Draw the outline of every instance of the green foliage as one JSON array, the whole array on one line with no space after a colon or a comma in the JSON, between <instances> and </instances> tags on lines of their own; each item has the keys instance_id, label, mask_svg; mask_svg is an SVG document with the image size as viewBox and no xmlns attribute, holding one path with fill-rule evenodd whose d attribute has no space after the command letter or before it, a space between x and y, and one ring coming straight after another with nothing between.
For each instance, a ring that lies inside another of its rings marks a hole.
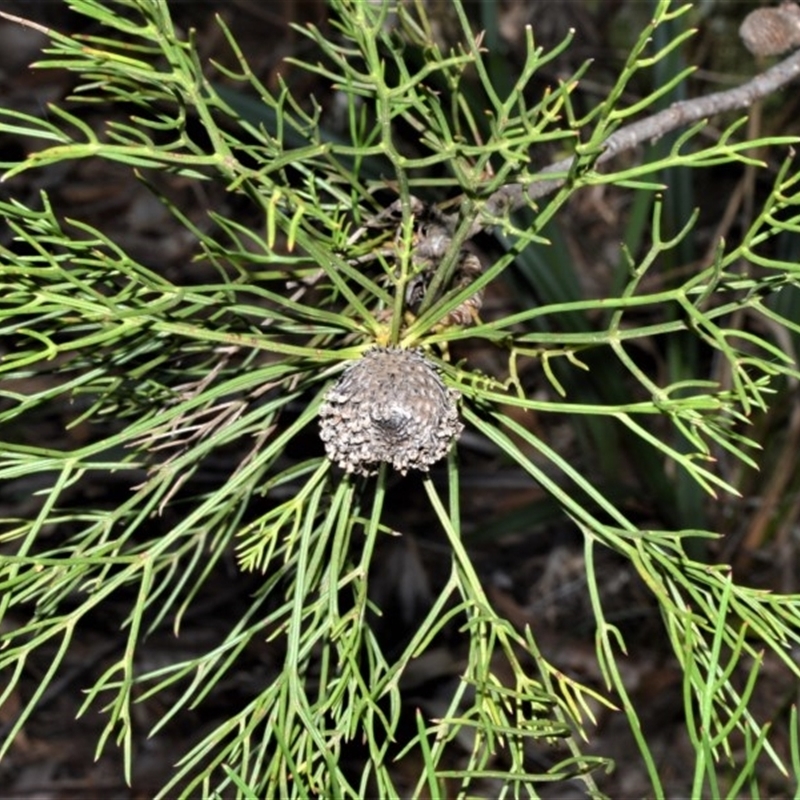
<instances>
[{"instance_id":1,"label":"green foliage","mask_svg":"<svg viewBox=\"0 0 800 800\"><path fill-rule=\"evenodd\" d=\"M627 86L657 69L690 34L682 31L656 49L654 34L687 10L660 1L605 99L581 118L572 99L588 64L531 102L528 84L571 43L545 53L528 31L526 66L514 84L503 87L460 2L454 2L461 43L444 51L417 4L334 0L332 30L299 29L320 55L294 65L334 86L346 103L347 135L330 135L316 101L301 102L285 84L273 93L257 80L232 36L220 21L239 68L219 70L261 101L257 107L207 79L191 38L178 37L165 0L71 0L70 7L95 22L96 34L70 37L54 32L40 68L66 68L79 80L69 101L40 116L0 109L0 129L42 143L23 160L5 165L5 180L51 165L91 157L119 162L155 188L158 171L223 184L257 210L264 226L258 233L222 212L200 227L162 195L162 201L197 242L197 262L214 268L215 280L193 281L193 264L171 279L138 262L103 232L54 210L46 194L31 208L13 199L0 203L15 240L2 249L0 323L4 341L0 421L12 424L0 451L3 480L36 479L36 511L30 518L6 520L0 564L0 618L12 612L29 620L3 632L1 704L17 687L29 660L41 648L53 649L52 664L2 743L1 756L34 712L86 620L113 597L127 598L124 650L86 694L83 710L102 708L106 723L96 749L119 744L131 778L134 703L177 695L152 733L208 698L254 641L278 642L282 657L268 683L184 754L162 796L396 797L393 760L414 751L424 766L412 796L442 796L446 780L464 795L536 796L541 786L575 778L594 796L608 760L587 752L597 704L620 707L629 720L656 797L664 796L661 777L619 669L626 650L622 632L606 617L594 565L597 547L610 548L631 562L655 598L684 678L687 727L696 747L694 795L736 796L763 757L796 774L798 754L786 765L748 704L768 651L798 675L790 650L800 644L800 598L760 592L735 583L728 568L702 562L687 547L711 536L684 519L675 530L642 530L606 490L509 413L512 408L569 416L599 449L629 442L670 502L668 475L677 471L709 495L737 491L714 468L719 452L754 467L756 443L745 433L748 422L798 370L776 329L800 335L800 324L772 298L800 285L800 266L774 256L773 240L800 227L800 178L787 155L761 210L737 244L719 243L713 263L658 285L644 280L691 237L698 216L687 207L676 231L664 227L661 175L722 164L765 165L751 155L758 147L784 153L789 138L742 139L739 119L711 141L695 126L643 162L600 171L593 166L605 140L619 125L656 107L688 73L683 68L635 104L623 103ZM425 476L424 494L452 551L452 571L403 652L387 657L372 629L371 564L378 541L392 533L382 519L389 475L370 481L342 478L317 449L292 446L314 428L320 398L339 368L377 341L424 347L463 396L463 420L541 486L583 533L603 690L583 684L543 657L531 631L518 629L490 602L463 540L458 458L446 462L446 487ZM600 184L626 188L646 198L633 239L650 239L627 254L613 295L584 298L567 262L548 260L553 221L579 188ZM141 640L170 625L176 634L215 570L234 551L239 569L264 574L250 606L213 650L143 672L134 665ZM469 636L469 657L448 708L437 721L417 713L415 734L398 740L403 676L439 634L456 624ZM405 325L406 291L414 276L413 196L458 196L451 248L435 269L419 313ZM437 324L512 267L545 290L545 302L467 328ZM547 142L577 154L566 183L551 200L498 216L486 210L490 197L512 182L524 188L543 179L530 163L531 148ZM715 358L725 379L694 372L660 384L634 357L640 342L674 342L683 336ZM459 252L476 229L496 225L500 255L469 285L452 285ZM80 447L41 447L22 434L55 409L94 432ZM509 378L482 375L447 359L448 346L480 339L504 354ZM395 189L402 218L396 264L386 254L389 238L369 225L384 208L377 190ZM74 501L74 488L101 475L131 488L111 507ZM205 463L228 448L241 455L229 474L211 485L194 481ZM518 361L537 358L553 391L532 397L518 376ZM85 108L111 101L132 111L99 132L82 119ZM530 742L566 748L560 762L543 769L530 760ZM352 741L365 748L363 773L354 777L343 769L343 754ZM452 742L467 735L470 759L456 768L443 757ZM397 144L398 123L418 132L419 146L411 153ZM733 756L733 740L745 742L745 760ZM753 322L744 329L731 321L742 312Z\"/></svg>"}]
</instances>

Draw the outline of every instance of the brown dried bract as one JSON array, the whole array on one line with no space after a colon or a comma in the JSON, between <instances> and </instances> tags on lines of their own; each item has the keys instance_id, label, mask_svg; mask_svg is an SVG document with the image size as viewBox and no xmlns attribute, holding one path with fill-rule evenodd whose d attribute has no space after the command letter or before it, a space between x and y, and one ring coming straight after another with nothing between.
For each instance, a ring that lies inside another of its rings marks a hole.
<instances>
[{"instance_id":1,"label":"brown dried bract","mask_svg":"<svg viewBox=\"0 0 800 800\"><path fill-rule=\"evenodd\" d=\"M754 54L760 56L770 56L779 55L800 46L800 6L795 2L785 2L776 7L757 9L747 15L740 27L739 34L746 47Z\"/></svg>"},{"instance_id":2,"label":"brown dried bract","mask_svg":"<svg viewBox=\"0 0 800 800\"><path fill-rule=\"evenodd\" d=\"M348 472L366 475L376 474L380 462L389 463L403 475L410 469L427 471L431 465L443 458L463 429L456 405L459 393L446 387L436 369L419 351L377 347L367 352L363 358L348 367L340 379L328 392L320 409L320 435L329 458Z\"/></svg>"},{"instance_id":3,"label":"brown dried bract","mask_svg":"<svg viewBox=\"0 0 800 800\"><path fill-rule=\"evenodd\" d=\"M405 309L416 316L429 290L433 278L441 264L453 247L453 229L457 221L456 217L446 215L434 205L424 203L416 197L410 197L410 210L414 218L413 236L411 257L412 275L405 288ZM398 199L367 223L353 238L354 243L366 230L384 230L393 232L393 243L382 251L381 255L397 258L402 241L402 204ZM467 243L457 254L453 270L446 286L440 287L439 293L470 287L482 274L483 268L480 260ZM468 326L476 324L483 300L483 289L476 289L461 304L437 321L437 325L445 328L453 325Z\"/></svg>"}]
</instances>

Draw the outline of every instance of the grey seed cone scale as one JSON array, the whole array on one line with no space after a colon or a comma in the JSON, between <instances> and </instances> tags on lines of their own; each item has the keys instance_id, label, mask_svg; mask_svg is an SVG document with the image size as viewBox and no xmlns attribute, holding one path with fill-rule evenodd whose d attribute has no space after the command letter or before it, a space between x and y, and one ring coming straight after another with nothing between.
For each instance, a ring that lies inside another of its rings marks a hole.
<instances>
[{"instance_id":1,"label":"grey seed cone scale","mask_svg":"<svg viewBox=\"0 0 800 800\"><path fill-rule=\"evenodd\" d=\"M385 462L404 475L410 469L426 471L446 454L463 429L457 410L458 392L445 386L435 366L417 350L377 347L370 350L358 361L347 368L337 383L327 392L319 413L320 436L330 459L348 472L365 475L376 474L381 462Z\"/></svg>"},{"instance_id":2,"label":"grey seed cone scale","mask_svg":"<svg viewBox=\"0 0 800 800\"><path fill-rule=\"evenodd\" d=\"M800 6L791 0L785 0L779 6L759 8L748 14L741 25L739 33L744 44L755 56L771 56L780 55L790 50L800 47Z\"/></svg>"}]
</instances>

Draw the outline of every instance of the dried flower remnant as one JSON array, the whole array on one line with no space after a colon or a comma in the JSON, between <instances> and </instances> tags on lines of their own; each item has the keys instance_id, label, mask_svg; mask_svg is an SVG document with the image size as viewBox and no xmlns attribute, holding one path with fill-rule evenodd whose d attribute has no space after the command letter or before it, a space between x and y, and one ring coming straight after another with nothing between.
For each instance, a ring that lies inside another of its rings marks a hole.
<instances>
[{"instance_id":1,"label":"dried flower remnant","mask_svg":"<svg viewBox=\"0 0 800 800\"><path fill-rule=\"evenodd\" d=\"M779 55L800 46L800 6L795 2L784 2L775 7L757 9L746 16L739 29L740 36L744 44L756 56L772 56Z\"/></svg>"},{"instance_id":2,"label":"dried flower remnant","mask_svg":"<svg viewBox=\"0 0 800 800\"><path fill-rule=\"evenodd\" d=\"M328 392L320 409L320 435L329 458L348 472L366 475L376 474L380 462L389 463L403 475L410 469L427 471L431 465L443 458L463 429L456 403L459 393L445 386L434 365L417 350L376 347L366 353L363 358L348 367L340 379Z\"/></svg>"},{"instance_id":3,"label":"dried flower remnant","mask_svg":"<svg viewBox=\"0 0 800 800\"><path fill-rule=\"evenodd\" d=\"M452 250L454 229L458 220L457 215L446 215L437 206L427 204L412 195L409 200L413 223L411 259L412 275L405 288L405 310L416 315L428 293L442 262ZM392 237L381 249L358 259L360 263L374 259L377 252L399 264L401 260L400 249L404 242L402 202L398 199L369 221L350 238L354 244L368 231L393 233ZM449 290L461 290L471 286L483 273L483 265L468 243L463 246L456 256L452 274L444 286L438 287L437 298ZM437 325L445 328L453 325L468 326L476 324L483 300L484 289L474 290L461 304L437 321ZM399 265L395 278L400 277Z\"/></svg>"}]
</instances>

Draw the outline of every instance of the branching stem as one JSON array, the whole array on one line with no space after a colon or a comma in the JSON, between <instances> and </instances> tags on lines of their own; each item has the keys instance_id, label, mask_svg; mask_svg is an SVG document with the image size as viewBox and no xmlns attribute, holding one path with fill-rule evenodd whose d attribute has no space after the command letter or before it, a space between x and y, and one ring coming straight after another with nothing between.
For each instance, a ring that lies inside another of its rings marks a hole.
<instances>
[{"instance_id":1,"label":"branching stem","mask_svg":"<svg viewBox=\"0 0 800 800\"><path fill-rule=\"evenodd\" d=\"M800 50L738 87L689 100L676 102L658 113L620 128L607 138L595 163L597 167L621 153L648 141L654 141L672 131L714 115L733 110L750 107L758 100L778 90L800 75ZM491 196L486 204L483 218L478 220L472 231L473 235L491 224L488 220L518 209L530 202L546 196L564 185L566 177L549 178L545 176L555 173L568 173L576 158L571 157L549 165L537 174L543 178L526 186L516 183L504 186Z\"/></svg>"}]
</instances>

